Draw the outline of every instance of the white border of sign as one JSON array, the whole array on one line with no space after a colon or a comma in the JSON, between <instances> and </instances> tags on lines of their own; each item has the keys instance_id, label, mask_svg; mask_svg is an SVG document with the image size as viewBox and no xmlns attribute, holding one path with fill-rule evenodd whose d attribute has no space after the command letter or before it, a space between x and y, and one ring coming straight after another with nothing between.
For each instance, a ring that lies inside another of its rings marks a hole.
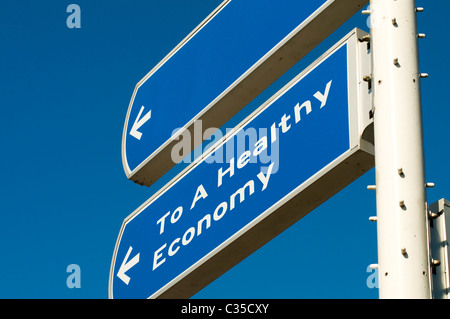
<instances>
[{"instance_id":1,"label":"white border of sign","mask_svg":"<svg viewBox=\"0 0 450 319\"><path fill-rule=\"evenodd\" d=\"M365 74L370 74L371 66L370 54L366 48L367 43L359 41L366 33L358 29L354 29L346 36L296 77L225 136L216 147L211 147L202 157L198 158L124 220L116 244L110 269L109 290L109 297L113 298L112 286L114 274L116 255L125 225L141 212L160 196L167 191L198 165L218 147L232 137L250 121L276 100L287 90L322 63L330 54L346 43L348 44L348 80L350 145L349 150L337 158L291 192L215 249L154 294L148 298L185 298L191 296L224 273L223 268L229 269L297 221L374 166L373 150L373 121L368 114L371 109L371 92L363 78ZM239 254L232 248L236 247L245 240L247 250ZM296 214L285 214L295 206ZM312 199L312 204L302 202L305 198ZM266 225L270 225L268 233Z\"/></svg>"},{"instance_id":2,"label":"white border of sign","mask_svg":"<svg viewBox=\"0 0 450 319\"><path fill-rule=\"evenodd\" d=\"M366 4L370 0L329 0L292 31L232 84L176 133L180 134L186 129L190 131L193 137L193 123L198 120L202 120L204 129L211 127L220 127L286 71L291 67L349 18ZM126 142L130 112L132 107L137 90L151 76L221 11L232 0L225 0L219 6L136 85L129 105L123 130L122 145L122 163L127 177L137 183L149 186L171 169L175 165L171 158L171 149L176 142L177 135L175 135L164 143L131 172L126 157ZM193 149L200 145L194 138L191 144ZM233 97L232 91L239 91L239 98ZM203 138L209 138L206 134Z\"/></svg>"}]
</instances>

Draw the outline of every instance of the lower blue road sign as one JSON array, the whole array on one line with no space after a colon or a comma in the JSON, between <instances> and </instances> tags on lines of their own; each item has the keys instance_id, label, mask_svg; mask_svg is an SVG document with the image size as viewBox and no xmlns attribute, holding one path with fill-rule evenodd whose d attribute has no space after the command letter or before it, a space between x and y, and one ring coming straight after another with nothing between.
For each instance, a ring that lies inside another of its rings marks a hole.
<instances>
[{"instance_id":1,"label":"lower blue road sign","mask_svg":"<svg viewBox=\"0 0 450 319\"><path fill-rule=\"evenodd\" d=\"M362 81L362 66L371 65L366 45L357 40L362 32L355 30L245 120L218 145L189 167L145 203L124 221L115 249L110 275L110 298L189 297L302 217L373 166L370 141L362 141L363 132L369 125L370 93L366 83Z\"/></svg>"}]
</instances>

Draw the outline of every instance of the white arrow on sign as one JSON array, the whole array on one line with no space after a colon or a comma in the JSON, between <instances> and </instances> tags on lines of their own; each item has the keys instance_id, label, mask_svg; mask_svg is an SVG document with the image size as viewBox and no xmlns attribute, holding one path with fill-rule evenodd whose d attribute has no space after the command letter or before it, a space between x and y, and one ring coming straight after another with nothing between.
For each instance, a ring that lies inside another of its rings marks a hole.
<instances>
[{"instance_id":1,"label":"white arrow on sign","mask_svg":"<svg viewBox=\"0 0 450 319\"><path fill-rule=\"evenodd\" d=\"M140 140L142 136L142 132L138 132L138 129L148 121L151 117L151 109L144 117L140 118L143 112L144 108L144 106L142 106L134 123L129 134L139 140Z\"/></svg>"},{"instance_id":2,"label":"white arrow on sign","mask_svg":"<svg viewBox=\"0 0 450 319\"><path fill-rule=\"evenodd\" d=\"M139 259L140 253L139 253L129 261L128 260L130 254L132 250L132 247L130 246L126 255L118 271L117 276L127 285L129 284L130 278L130 277L125 274L129 269L136 265L139 261Z\"/></svg>"}]
</instances>

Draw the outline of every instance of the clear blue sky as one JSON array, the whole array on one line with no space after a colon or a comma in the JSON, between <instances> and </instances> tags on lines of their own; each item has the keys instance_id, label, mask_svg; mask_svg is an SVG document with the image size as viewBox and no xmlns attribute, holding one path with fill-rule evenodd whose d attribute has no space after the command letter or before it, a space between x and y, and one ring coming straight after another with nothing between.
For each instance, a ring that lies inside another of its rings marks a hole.
<instances>
[{"instance_id":1,"label":"clear blue sky","mask_svg":"<svg viewBox=\"0 0 450 319\"><path fill-rule=\"evenodd\" d=\"M0 209L2 225L0 233L0 298L107 298L109 270L116 240L123 220L164 184L179 168L150 188L137 185L127 179L123 171L121 159L121 137L127 109L135 84L216 7L222 0L118 1L37 1L1 1L0 6L0 94L1 98L0 137L1 158ZM366 286L368 264L377 263L376 226L367 219L376 214L375 192L366 190L366 185L374 183L374 169L362 177L197 294L197 298L377 298L379 292ZM447 32L450 24L445 14L450 12L450 2L443 0L421 1L417 4L426 8L419 16L419 31L428 35L420 41L421 71L429 73L430 77L422 81L423 115L427 180L436 183L436 187L428 191L429 204L443 197L450 198L449 131L447 124L450 114L446 95L450 86ZM368 31L366 17L358 13L239 115L242 118L352 29L358 27ZM73 2L81 7L81 29L68 29L66 7ZM68 289L66 267L76 263L81 269L81 288Z\"/></svg>"}]
</instances>

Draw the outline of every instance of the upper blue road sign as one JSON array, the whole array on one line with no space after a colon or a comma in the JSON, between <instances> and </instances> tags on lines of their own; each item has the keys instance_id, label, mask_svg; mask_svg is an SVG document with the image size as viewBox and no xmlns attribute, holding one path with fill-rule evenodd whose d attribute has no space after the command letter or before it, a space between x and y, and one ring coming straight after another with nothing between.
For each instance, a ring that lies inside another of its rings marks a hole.
<instances>
[{"instance_id":1,"label":"upper blue road sign","mask_svg":"<svg viewBox=\"0 0 450 319\"><path fill-rule=\"evenodd\" d=\"M110 273L110 296L116 298L188 297L285 229L373 166L372 143L362 140L363 132L369 125L370 94L361 69L370 70L370 60L365 43L358 42L359 31L354 31L345 38L245 120L219 144L210 150L146 202L124 221L116 246Z\"/></svg>"},{"instance_id":2,"label":"upper blue road sign","mask_svg":"<svg viewBox=\"0 0 450 319\"><path fill-rule=\"evenodd\" d=\"M230 0L224 2L163 60L136 85L128 110L124 127L122 142L122 160L127 177L140 184L150 185L176 164L171 160L170 151L181 128L191 130L195 120L202 120L202 126L205 130L211 127L219 128L260 93L365 4L368 0ZM205 135L193 141L192 149L200 145Z\"/></svg>"}]
</instances>

